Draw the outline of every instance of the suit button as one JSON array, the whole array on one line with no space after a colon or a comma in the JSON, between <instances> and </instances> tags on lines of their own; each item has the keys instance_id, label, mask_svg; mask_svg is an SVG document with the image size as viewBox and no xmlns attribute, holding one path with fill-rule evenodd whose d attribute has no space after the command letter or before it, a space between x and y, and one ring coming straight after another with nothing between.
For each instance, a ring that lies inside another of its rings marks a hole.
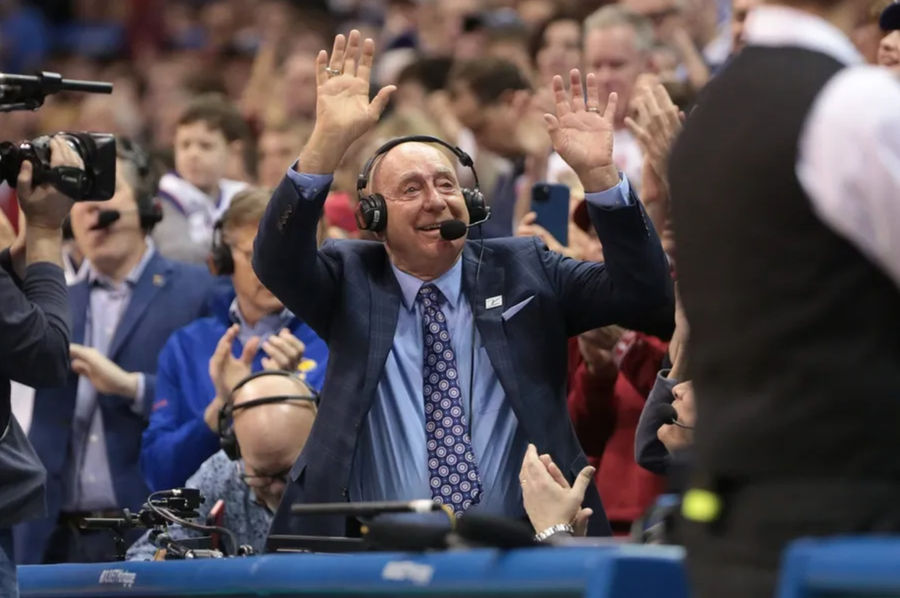
<instances>
[{"instance_id":1,"label":"suit button","mask_svg":"<svg viewBox=\"0 0 900 598\"><path fill-rule=\"evenodd\" d=\"M347 498L349 495L348 488L345 487L341 489L341 495L345 498Z\"/></svg>"}]
</instances>

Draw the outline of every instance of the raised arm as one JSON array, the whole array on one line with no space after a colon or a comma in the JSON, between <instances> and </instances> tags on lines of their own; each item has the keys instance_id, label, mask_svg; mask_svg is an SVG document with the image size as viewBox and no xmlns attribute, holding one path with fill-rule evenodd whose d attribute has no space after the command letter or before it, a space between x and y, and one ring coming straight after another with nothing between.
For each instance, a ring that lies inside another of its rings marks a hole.
<instances>
[{"instance_id":1,"label":"raised arm","mask_svg":"<svg viewBox=\"0 0 900 598\"><path fill-rule=\"evenodd\" d=\"M374 56L374 42L370 39L361 40L360 32L353 30L348 37L337 35L331 55L322 49L316 57L317 100L315 125L309 141L275 192L264 216L255 242L253 264L258 277L289 308L310 324L327 341L329 323L341 273L340 262L316 248L316 228L334 172L350 145L371 129L383 111L395 86L385 86L369 101L370 74Z\"/></svg>"},{"instance_id":2,"label":"raised arm","mask_svg":"<svg viewBox=\"0 0 900 598\"><path fill-rule=\"evenodd\" d=\"M62 222L72 205L72 200L48 184L32 187L33 164L25 160L21 167L17 183L18 198L27 222L9 250L0 253L0 266L5 271L0 274L0 339L0 372L5 377L33 386L51 386L64 384L69 373L69 310L61 259ZM50 140L51 167L83 168L80 157L57 136ZM0 435L5 428L8 413L0 413Z\"/></svg>"},{"instance_id":3,"label":"raised arm","mask_svg":"<svg viewBox=\"0 0 900 598\"><path fill-rule=\"evenodd\" d=\"M545 269L565 311L568 333L572 335L613 323L661 336L668 336L674 324L674 296L666 258L658 238L628 180L620 175L613 162L614 117L618 100L615 92L609 95L605 108L601 109L598 83L593 73L587 76L587 95L583 95L580 72L574 68L570 73L571 98L565 91L561 77L555 77L551 84L556 104L556 114L544 115L554 148L579 177L585 189L590 217L604 249L605 264L570 260L548 251L542 255Z\"/></svg>"}]
</instances>

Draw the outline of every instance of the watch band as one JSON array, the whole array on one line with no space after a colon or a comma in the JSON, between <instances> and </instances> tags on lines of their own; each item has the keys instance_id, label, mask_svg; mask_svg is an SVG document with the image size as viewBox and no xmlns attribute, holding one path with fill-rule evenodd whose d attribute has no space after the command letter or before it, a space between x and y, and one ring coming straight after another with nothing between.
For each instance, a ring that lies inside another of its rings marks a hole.
<instances>
[{"instance_id":1,"label":"watch band","mask_svg":"<svg viewBox=\"0 0 900 598\"><path fill-rule=\"evenodd\" d=\"M566 523L564 524L557 524L549 527L535 535L534 539L539 542L542 542L556 534L564 532L574 536L574 527L570 524Z\"/></svg>"}]
</instances>

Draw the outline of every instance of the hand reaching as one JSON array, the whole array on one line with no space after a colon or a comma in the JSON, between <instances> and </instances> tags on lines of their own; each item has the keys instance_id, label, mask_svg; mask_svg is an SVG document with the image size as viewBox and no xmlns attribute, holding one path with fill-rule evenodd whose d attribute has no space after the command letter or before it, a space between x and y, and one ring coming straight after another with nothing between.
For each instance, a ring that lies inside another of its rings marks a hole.
<instances>
[{"instance_id":1,"label":"hand reaching","mask_svg":"<svg viewBox=\"0 0 900 598\"><path fill-rule=\"evenodd\" d=\"M595 469L589 466L582 469L571 487L563 474L548 455L539 456L534 445L529 443L520 472L520 481L522 485L523 501L526 512L536 532L541 532L554 525L571 523L577 535L585 535L588 520L593 511L588 508L581 508L585 492L592 479Z\"/></svg>"},{"instance_id":2,"label":"hand reaching","mask_svg":"<svg viewBox=\"0 0 900 598\"><path fill-rule=\"evenodd\" d=\"M274 370L295 371L303 359L306 346L285 327L276 335L272 335L263 343L262 348L268 357L262 359L262 367L267 370Z\"/></svg>"},{"instance_id":3,"label":"hand reaching","mask_svg":"<svg viewBox=\"0 0 900 598\"><path fill-rule=\"evenodd\" d=\"M618 173L613 162L614 132L614 120L618 99L617 93L611 93L602 112L599 95L599 85L593 73L586 75L587 97L583 94L580 71L574 68L570 73L571 99L565 92L562 76L555 76L551 83L557 114L545 114L544 118L554 149L577 174L587 192L603 191L618 184Z\"/></svg>"},{"instance_id":4,"label":"hand reaching","mask_svg":"<svg viewBox=\"0 0 900 598\"><path fill-rule=\"evenodd\" d=\"M17 181L17 194L20 206L28 219L29 227L58 230L73 204L73 200L48 183L33 187L33 164L27 160L22 162ZM59 136L55 136L50 139L50 168L66 166L83 169L84 165L80 155Z\"/></svg>"},{"instance_id":5,"label":"hand reaching","mask_svg":"<svg viewBox=\"0 0 900 598\"><path fill-rule=\"evenodd\" d=\"M250 374L252 370L252 364L259 346L259 337L252 337L245 345L239 359L232 356L232 345L240 327L236 324L228 329L219 340L215 351L209 362L209 374L214 386L216 395L204 411L204 419L207 425L214 433L218 433L218 415L226 400L230 400L231 391L237 383Z\"/></svg>"},{"instance_id":6,"label":"hand reaching","mask_svg":"<svg viewBox=\"0 0 900 598\"><path fill-rule=\"evenodd\" d=\"M240 381L251 373L253 361L259 346L259 337L253 337L246 343L239 358L235 358L232 354L232 346L240 327L236 324L230 327L219 340L215 351L209 362L209 373L218 397L228 398L234 386Z\"/></svg>"},{"instance_id":7,"label":"hand reaching","mask_svg":"<svg viewBox=\"0 0 900 598\"><path fill-rule=\"evenodd\" d=\"M547 230L536 222L537 218L536 212L530 211L520 221L516 231L516 236L522 237L531 236L539 237L547 246L549 250L559 253L568 257L577 257L574 252L567 247L563 245Z\"/></svg>"},{"instance_id":8,"label":"hand reaching","mask_svg":"<svg viewBox=\"0 0 900 598\"><path fill-rule=\"evenodd\" d=\"M681 131L684 115L672 101L664 86L658 82L643 89L633 101L633 105L637 113L637 120L626 116L625 124L636 138L648 162L663 185L664 189L668 189L667 163L672 144L677 134Z\"/></svg>"},{"instance_id":9,"label":"hand reaching","mask_svg":"<svg viewBox=\"0 0 900 598\"><path fill-rule=\"evenodd\" d=\"M100 393L122 397L132 401L136 399L139 374L135 372L127 372L94 348L73 343L70 346L71 368L78 375L87 377L96 390Z\"/></svg>"}]
</instances>

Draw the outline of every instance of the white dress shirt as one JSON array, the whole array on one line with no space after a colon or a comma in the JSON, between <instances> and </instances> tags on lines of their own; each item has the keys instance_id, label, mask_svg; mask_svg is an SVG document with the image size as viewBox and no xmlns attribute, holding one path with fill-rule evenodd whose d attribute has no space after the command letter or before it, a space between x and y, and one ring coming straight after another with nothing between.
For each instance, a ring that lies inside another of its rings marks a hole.
<instances>
[{"instance_id":1,"label":"white dress shirt","mask_svg":"<svg viewBox=\"0 0 900 598\"><path fill-rule=\"evenodd\" d=\"M818 216L833 230L844 237L877 265L900 287L900 83L885 68L865 65L861 56L844 33L825 20L806 12L783 6L759 6L749 15L745 28L745 40L751 45L800 47L827 54L848 66L827 83L814 102L800 137L796 173Z\"/></svg>"}]
</instances>

